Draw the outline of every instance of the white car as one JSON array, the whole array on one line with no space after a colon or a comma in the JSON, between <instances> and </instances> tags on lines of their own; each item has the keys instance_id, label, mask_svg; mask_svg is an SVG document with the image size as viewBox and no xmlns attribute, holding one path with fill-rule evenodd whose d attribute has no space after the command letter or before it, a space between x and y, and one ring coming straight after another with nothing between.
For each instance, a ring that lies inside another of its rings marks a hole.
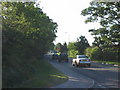
<instances>
[{"instance_id":1,"label":"white car","mask_svg":"<svg viewBox=\"0 0 120 90\"><path fill-rule=\"evenodd\" d=\"M72 65L77 67L80 66L84 65L90 67L91 65L91 60L85 55L77 55L77 58L72 60Z\"/></svg>"}]
</instances>

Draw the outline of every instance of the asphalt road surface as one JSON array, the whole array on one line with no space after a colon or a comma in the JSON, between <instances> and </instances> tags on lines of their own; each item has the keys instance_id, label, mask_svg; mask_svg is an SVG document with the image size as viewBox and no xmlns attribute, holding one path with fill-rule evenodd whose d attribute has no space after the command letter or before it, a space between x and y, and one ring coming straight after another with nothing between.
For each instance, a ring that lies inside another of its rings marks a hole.
<instances>
[{"instance_id":1,"label":"asphalt road surface","mask_svg":"<svg viewBox=\"0 0 120 90\"><path fill-rule=\"evenodd\" d=\"M56 87L59 88L72 88L70 87L77 88L120 88L120 85L118 83L118 71L120 68L116 67L112 65L106 65L98 63L92 62L91 67L73 67L71 64L71 63L70 59L68 63L64 62L59 63L57 60L53 60L49 58L48 61L50 61L51 64L55 67L61 71L69 77L69 81L65 83L64 83L61 85L55 86L56 89Z\"/></svg>"}]
</instances>

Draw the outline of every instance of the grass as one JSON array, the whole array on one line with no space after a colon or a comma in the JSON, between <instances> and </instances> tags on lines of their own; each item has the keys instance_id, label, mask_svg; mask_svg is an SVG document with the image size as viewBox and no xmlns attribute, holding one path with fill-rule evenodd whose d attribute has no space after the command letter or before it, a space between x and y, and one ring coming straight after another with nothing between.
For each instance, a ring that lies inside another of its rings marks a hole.
<instances>
[{"instance_id":1,"label":"grass","mask_svg":"<svg viewBox=\"0 0 120 90\"><path fill-rule=\"evenodd\" d=\"M60 84L68 80L68 77L63 74L63 73L59 71L55 68L48 62L46 61L48 60L35 60L32 64L32 68L34 68L35 72L34 76L29 80L24 82L24 83L17 87L22 88L46 88L56 85Z\"/></svg>"},{"instance_id":2,"label":"grass","mask_svg":"<svg viewBox=\"0 0 120 90\"><path fill-rule=\"evenodd\" d=\"M92 60L100 63L105 63L109 64L120 65L120 63L119 62L109 61L104 61L96 60Z\"/></svg>"}]
</instances>

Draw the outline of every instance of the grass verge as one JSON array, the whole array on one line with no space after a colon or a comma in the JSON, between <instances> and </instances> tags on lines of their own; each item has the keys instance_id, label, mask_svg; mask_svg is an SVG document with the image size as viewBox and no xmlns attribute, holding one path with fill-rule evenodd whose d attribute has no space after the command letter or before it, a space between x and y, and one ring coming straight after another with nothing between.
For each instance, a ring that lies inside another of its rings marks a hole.
<instances>
[{"instance_id":1,"label":"grass verge","mask_svg":"<svg viewBox=\"0 0 120 90\"><path fill-rule=\"evenodd\" d=\"M22 88L48 88L52 86L60 84L68 80L68 77L63 74L63 73L59 71L51 65L48 61L43 59L44 60L34 60L34 61L31 65L31 66L34 70L35 72L34 76L27 81L26 81L19 86L17 87Z\"/></svg>"},{"instance_id":2,"label":"grass verge","mask_svg":"<svg viewBox=\"0 0 120 90\"><path fill-rule=\"evenodd\" d=\"M120 63L119 62L109 61L104 61L96 60L92 60L100 63L105 63L109 64L120 65Z\"/></svg>"}]
</instances>

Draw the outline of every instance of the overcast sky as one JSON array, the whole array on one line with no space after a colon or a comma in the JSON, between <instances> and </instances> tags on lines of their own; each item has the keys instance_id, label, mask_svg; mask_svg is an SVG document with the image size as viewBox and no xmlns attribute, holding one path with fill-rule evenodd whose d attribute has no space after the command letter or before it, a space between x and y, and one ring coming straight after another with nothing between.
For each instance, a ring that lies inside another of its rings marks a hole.
<instances>
[{"instance_id":1,"label":"overcast sky","mask_svg":"<svg viewBox=\"0 0 120 90\"><path fill-rule=\"evenodd\" d=\"M81 15L81 11L91 5L88 4L93 0L40 0L41 2L41 8L43 8L43 12L47 14L51 19L58 24L58 29L57 36L58 36L55 41L54 44L55 42L55 44L59 42L61 43L68 42L66 43L76 41L78 37L82 36L81 35L85 36L90 44L94 41L93 37L90 32L87 31L90 29L97 28L100 26L96 23L91 23L85 24L84 22L87 17Z\"/></svg>"}]
</instances>

